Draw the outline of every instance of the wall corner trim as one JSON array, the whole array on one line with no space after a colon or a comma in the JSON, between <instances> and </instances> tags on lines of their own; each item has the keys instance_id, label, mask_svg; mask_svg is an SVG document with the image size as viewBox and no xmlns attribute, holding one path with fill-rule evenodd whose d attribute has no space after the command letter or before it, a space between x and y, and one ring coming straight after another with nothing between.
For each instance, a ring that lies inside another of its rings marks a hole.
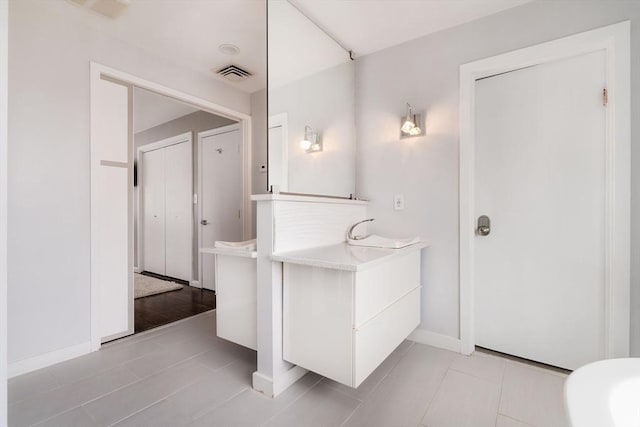
<instances>
[{"instance_id":1,"label":"wall corner trim","mask_svg":"<svg viewBox=\"0 0 640 427\"><path fill-rule=\"evenodd\" d=\"M418 328L411 333L407 339L415 342L421 344L429 345L435 347L459 353L461 353L462 348L460 339L446 335L441 334L423 329Z\"/></svg>"},{"instance_id":2,"label":"wall corner trim","mask_svg":"<svg viewBox=\"0 0 640 427\"><path fill-rule=\"evenodd\" d=\"M87 354L91 352L91 342L88 341L83 343L46 353L29 358L10 363L8 365L8 377L10 378L27 373L56 364L65 361Z\"/></svg>"}]
</instances>

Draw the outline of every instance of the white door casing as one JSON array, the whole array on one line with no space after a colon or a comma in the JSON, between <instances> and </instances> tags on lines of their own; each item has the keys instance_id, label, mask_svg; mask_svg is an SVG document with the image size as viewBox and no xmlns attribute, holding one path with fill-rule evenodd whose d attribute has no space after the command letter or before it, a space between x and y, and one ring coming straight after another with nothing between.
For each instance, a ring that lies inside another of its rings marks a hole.
<instances>
[{"instance_id":1,"label":"white door casing","mask_svg":"<svg viewBox=\"0 0 640 427\"><path fill-rule=\"evenodd\" d=\"M630 215L630 103L629 22L624 22L463 65L460 70L460 300L460 336L463 354L471 354L476 343L474 319L475 315L475 243L476 213L475 202L476 184L474 180L476 155L475 124L476 81L486 77L600 50L606 51L606 68L608 99L606 111L606 140L604 150L604 171L605 175L604 194L604 308L604 357L625 357L629 355L629 311L630 267L629 247Z\"/></svg>"},{"instance_id":2,"label":"white door casing","mask_svg":"<svg viewBox=\"0 0 640 427\"><path fill-rule=\"evenodd\" d=\"M200 247L213 247L215 240L230 241L241 241L243 236L242 176L241 172L242 168L241 131L237 125L231 125L198 134L199 146L199 225ZM207 254L200 254L200 283L203 288L215 290L215 265L213 257Z\"/></svg>"},{"instance_id":3,"label":"white door casing","mask_svg":"<svg viewBox=\"0 0 640 427\"><path fill-rule=\"evenodd\" d=\"M282 113L269 117L268 130L268 184L267 188L271 191L278 192L288 192L288 117L287 113Z\"/></svg>"},{"instance_id":4,"label":"white door casing","mask_svg":"<svg viewBox=\"0 0 640 427\"><path fill-rule=\"evenodd\" d=\"M132 88L128 85L102 78L92 81L91 96L91 260L92 298L96 298L100 305L100 316L91 321L100 342L112 340L133 333L132 300L133 296L132 245L133 206L132 181L133 176L131 114Z\"/></svg>"},{"instance_id":5,"label":"white door casing","mask_svg":"<svg viewBox=\"0 0 640 427\"><path fill-rule=\"evenodd\" d=\"M251 117L247 114L168 87L91 61L90 67L91 101L91 145L98 134L94 126L98 116L94 106L97 98L96 89L103 78L112 79L190 104L204 111L238 121L242 130L243 161L242 172L243 205L246 212L250 212L251 206L250 196L251 192L251 157L249 148L251 139ZM91 323L90 327L91 339L91 351L99 350L101 346L100 321L101 312L106 310L101 307L100 288L99 278L92 272L91 277ZM131 279L129 305L129 320L133 330L133 227L131 227L129 249ZM244 215L243 232L246 238L251 228L250 219L252 215ZM131 160L129 170L131 195L133 199L133 165ZM91 246L98 237L92 226L91 235ZM92 186L91 197L99 197ZM132 205L129 214L133 223L133 210ZM118 114L115 109L108 114ZM121 252L128 251L123 246ZM94 256L93 251L91 255L92 263ZM92 175L94 166L92 162ZM93 221L93 208L92 210L92 223Z\"/></svg>"},{"instance_id":6,"label":"white door casing","mask_svg":"<svg viewBox=\"0 0 640 427\"><path fill-rule=\"evenodd\" d=\"M602 93L606 83L604 49L497 75L476 81L475 126L475 216L486 215L491 219L490 234L475 237L475 315L476 345L567 369L574 369L604 357L604 312L605 114Z\"/></svg>"},{"instance_id":7,"label":"white door casing","mask_svg":"<svg viewBox=\"0 0 640 427\"><path fill-rule=\"evenodd\" d=\"M7 402L8 398L7 383L7 323L8 319L7 310L7 174L8 134L7 126L8 122L8 96L0 96L0 427L7 427ZM0 2L0 93L7 94L8 90L8 2Z\"/></svg>"}]
</instances>

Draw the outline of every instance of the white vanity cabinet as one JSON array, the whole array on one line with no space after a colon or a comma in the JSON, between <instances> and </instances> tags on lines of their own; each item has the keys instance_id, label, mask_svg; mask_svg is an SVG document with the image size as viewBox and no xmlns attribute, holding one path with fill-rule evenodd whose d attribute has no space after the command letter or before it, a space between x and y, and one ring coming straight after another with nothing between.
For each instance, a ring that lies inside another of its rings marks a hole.
<instances>
[{"instance_id":1,"label":"white vanity cabinet","mask_svg":"<svg viewBox=\"0 0 640 427\"><path fill-rule=\"evenodd\" d=\"M343 244L273 255L272 259L283 262L283 355L285 360L354 388L361 384L420 323L420 250L427 245L422 243L405 249L385 249L354 247Z\"/></svg>"}]
</instances>

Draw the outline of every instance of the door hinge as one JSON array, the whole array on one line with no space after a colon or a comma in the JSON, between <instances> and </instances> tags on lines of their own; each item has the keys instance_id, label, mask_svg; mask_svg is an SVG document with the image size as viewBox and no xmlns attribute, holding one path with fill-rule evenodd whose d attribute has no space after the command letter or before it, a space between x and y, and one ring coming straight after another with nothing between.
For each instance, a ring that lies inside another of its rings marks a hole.
<instances>
[{"instance_id":1,"label":"door hinge","mask_svg":"<svg viewBox=\"0 0 640 427\"><path fill-rule=\"evenodd\" d=\"M602 98L603 106L607 106L608 102L608 92L607 88L604 88L602 94Z\"/></svg>"}]
</instances>

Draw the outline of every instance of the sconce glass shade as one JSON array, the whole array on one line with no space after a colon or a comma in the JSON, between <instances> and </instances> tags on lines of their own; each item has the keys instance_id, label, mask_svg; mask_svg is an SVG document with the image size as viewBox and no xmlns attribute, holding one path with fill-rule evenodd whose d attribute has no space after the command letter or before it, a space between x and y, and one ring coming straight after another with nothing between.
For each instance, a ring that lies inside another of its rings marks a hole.
<instances>
[{"instance_id":1,"label":"sconce glass shade","mask_svg":"<svg viewBox=\"0 0 640 427\"><path fill-rule=\"evenodd\" d=\"M412 110L411 105L407 103L407 114L405 119L404 122L401 127L401 131L405 133L410 133L412 129L416 127L415 120L412 115Z\"/></svg>"},{"instance_id":2,"label":"sconce glass shade","mask_svg":"<svg viewBox=\"0 0 640 427\"><path fill-rule=\"evenodd\" d=\"M300 143L301 148L308 153L317 152L322 151L322 143L320 140L319 133L313 130L310 126L306 125L305 127L304 138Z\"/></svg>"},{"instance_id":3,"label":"sconce glass shade","mask_svg":"<svg viewBox=\"0 0 640 427\"><path fill-rule=\"evenodd\" d=\"M421 120L421 116L416 114L412 114L412 109L411 105L407 103L407 115L401 119L401 131L400 135L402 139L403 138L418 136L422 134L422 130L420 126Z\"/></svg>"}]
</instances>

